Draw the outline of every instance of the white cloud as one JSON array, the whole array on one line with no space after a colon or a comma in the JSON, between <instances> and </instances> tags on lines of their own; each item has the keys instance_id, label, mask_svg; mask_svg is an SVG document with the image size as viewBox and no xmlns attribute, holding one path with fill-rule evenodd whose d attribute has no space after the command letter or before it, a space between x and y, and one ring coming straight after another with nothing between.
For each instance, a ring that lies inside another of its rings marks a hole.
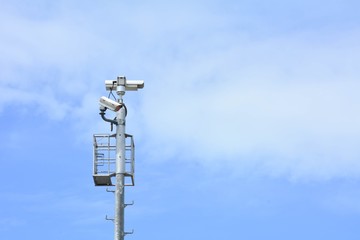
<instances>
[{"instance_id":1,"label":"white cloud","mask_svg":"<svg viewBox=\"0 0 360 240\"><path fill-rule=\"evenodd\" d=\"M240 43L223 50L200 53L163 70L161 77L156 83L150 82L144 100L143 114L147 125L148 135L152 140L147 149L155 160L165 148L164 157L169 157L169 148L173 156L186 159L195 159L207 165L211 165L219 161L230 162L231 168L239 170L247 165L256 165L263 173L276 176L288 176L293 179L327 179L335 177L354 177L360 174L358 159L360 155L355 144L360 137L358 124L360 116L356 109L360 102L356 89L360 87L357 79L359 72L353 63L358 62L358 56L351 53L359 51L355 44L341 45L352 42L360 36L355 32L350 32L351 38L344 36L334 38L329 41L314 43L308 36L317 37L316 33L286 37L253 43L245 42L245 47Z\"/></svg>"},{"instance_id":2,"label":"white cloud","mask_svg":"<svg viewBox=\"0 0 360 240\"><path fill-rule=\"evenodd\" d=\"M12 12L2 14L1 65L5 71L1 73L0 90L5 93L0 98L0 106L16 103L26 107L34 105L52 119L62 119L68 114L77 119L75 128L82 132L96 131L102 122L94 111L97 107L97 96L104 95L103 80L115 74L138 74L145 79L145 89L135 96L126 96L128 100L141 99L141 111L129 114L129 122L136 131L149 156L162 159L178 156L187 160L195 160L209 166L221 161L240 171L245 166L253 166L264 175L285 176L295 179L309 178L358 177L360 173L356 143L360 136L358 124L359 116L356 109L360 102L357 95L359 71L357 64L359 57L357 43L360 37L358 30L324 28L275 31L267 30L266 20L257 16L249 23L249 14L241 20L234 15L218 14L213 5L203 9L201 4L189 9L189 5L176 4L174 8L157 3L158 11L148 11L147 3L141 7L128 5L121 13L117 12L119 6L106 5L97 10L90 8L85 11L65 11L67 2L54 16L46 16L40 20ZM129 103L130 111L137 111L138 105ZM51 111L51 106L57 106L57 111Z\"/></svg>"}]
</instances>

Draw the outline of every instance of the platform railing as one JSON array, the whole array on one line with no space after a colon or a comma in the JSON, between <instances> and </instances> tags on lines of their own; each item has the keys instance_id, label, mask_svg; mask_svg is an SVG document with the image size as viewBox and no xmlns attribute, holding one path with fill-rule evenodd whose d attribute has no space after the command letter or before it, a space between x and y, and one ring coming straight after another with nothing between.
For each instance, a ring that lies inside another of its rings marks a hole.
<instances>
[{"instance_id":1,"label":"platform railing","mask_svg":"<svg viewBox=\"0 0 360 240\"><path fill-rule=\"evenodd\" d=\"M113 185L111 179L115 175L116 163L116 138L115 134L94 134L93 137L93 176L94 182L96 186L109 186ZM134 159L135 161L134 152L134 141L132 135L126 134L125 139L125 165L126 171L125 176L129 179L125 183L126 186L134 186L134 172L135 168Z\"/></svg>"}]
</instances>

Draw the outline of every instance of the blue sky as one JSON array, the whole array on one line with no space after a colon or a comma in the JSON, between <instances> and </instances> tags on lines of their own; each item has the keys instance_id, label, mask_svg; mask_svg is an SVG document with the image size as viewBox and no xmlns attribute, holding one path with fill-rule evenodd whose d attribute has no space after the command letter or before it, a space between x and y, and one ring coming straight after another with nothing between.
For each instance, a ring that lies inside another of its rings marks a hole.
<instances>
[{"instance_id":1,"label":"blue sky","mask_svg":"<svg viewBox=\"0 0 360 240\"><path fill-rule=\"evenodd\" d=\"M113 195L94 185L92 179L92 134L109 132L110 128L98 115L98 98L106 94L104 81L123 74L129 79L145 79L145 88L138 92L129 92L124 96L128 109L127 132L134 135L136 143L136 187L127 188L127 202L135 201L135 205L126 209L126 229L136 231L126 239L245 239L249 240L268 239L358 239L360 216L360 154L358 145L360 138L359 90L360 32L359 2L350 0L254 1L155 1L88 1L0 0L0 115L1 131L0 238L5 240L30 239L113 239L113 224L104 218L113 215Z\"/></svg>"}]
</instances>

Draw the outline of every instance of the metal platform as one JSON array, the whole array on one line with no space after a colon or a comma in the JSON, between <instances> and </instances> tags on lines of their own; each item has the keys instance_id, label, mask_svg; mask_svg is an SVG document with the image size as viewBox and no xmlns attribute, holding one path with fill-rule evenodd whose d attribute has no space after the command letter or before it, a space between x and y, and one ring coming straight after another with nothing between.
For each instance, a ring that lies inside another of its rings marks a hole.
<instances>
[{"instance_id":1,"label":"metal platform","mask_svg":"<svg viewBox=\"0 0 360 240\"><path fill-rule=\"evenodd\" d=\"M116 163L116 138L115 134L93 134L93 177L95 186L113 186L112 179L115 175ZM125 177L125 186L134 186L134 147L133 135L125 134L125 166L126 170Z\"/></svg>"}]
</instances>

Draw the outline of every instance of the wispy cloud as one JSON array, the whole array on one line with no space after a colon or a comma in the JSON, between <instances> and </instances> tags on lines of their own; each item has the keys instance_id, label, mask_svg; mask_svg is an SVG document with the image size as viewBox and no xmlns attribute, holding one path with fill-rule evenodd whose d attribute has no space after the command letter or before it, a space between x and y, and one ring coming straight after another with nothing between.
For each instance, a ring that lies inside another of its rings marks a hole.
<instances>
[{"instance_id":1,"label":"wispy cloud","mask_svg":"<svg viewBox=\"0 0 360 240\"><path fill-rule=\"evenodd\" d=\"M231 161L234 168L239 169L248 164L260 166L266 174L278 176L289 176L293 179L306 178L328 179L334 177L353 177L359 175L357 160L359 156L356 145L359 134L357 106L360 102L357 95L359 71L354 64L359 58L351 53L359 50L352 40L360 35L355 31L343 36L332 36L331 40L327 41L315 33L284 37L253 43L244 41L224 49L198 53L163 70L162 79L146 89L143 112L148 125L149 136L161 143L154 147L151 143L147 150L155 156L162 152L161 148L174 150L173 156L180 156L187 159L192 158L209 165L217 161Z\"/></svg>"},{"instance_id":2,"label":"wispy cloud","mask_svg":"<svg viewBox=\"0 0 360 240\"><path fill-rule=\"evenodd\" d=\"M129 123L137 132L137 137L145 147L144 152L154 160L178 157L190 161L197 161L209 167L220 161L225 162L235 171L241 172L245 165L262 174L300 179L330 179L336 177L359 177L358 151L356 145L360 136L358 124L359 116L356 111L360 99L357 95L359 71L356 64L359 60L359 29L352 26L350 17L346 29L339 29L334 21L324 24L313 25L302 22L283 23L281 17L268 24L266 17L276 13L246 15L247 5L233 7L245 14L240 16L236 11L217 11L218 5L214 2L204 7L200 4L190 7L186 4L164 5L159 2L144 3L141 7L129 5L119 13L120 4L114 8L106 4L97 9L93 8L67 12L65 2L63 8L52 15L37 19L13 9L1 15L1 66L2 70L0 88L3 93L0 99L0 107L16 104L25 107L36 106L37 111L52 119L62 120L66 114L76 118L74 129L89 134L101 122L93 112L97 107L97 96L104 95L103 80L117 74L129 74L133 77L146 78L145 89L135 96L130 94L125 97L132 99L141 99L135 104L129 103L129 115ZM154 4L159 7L157 12L147 11L148 4ZM113 25L109 26L98 21L103 16ZM330 12L336 14L338 7L334 6ZM299 27L296 32L288 30L295 26ZM56 111L49 110L56 105ZM321 16L327 19L325 12Z\"/></svg>"}]
</instances>

